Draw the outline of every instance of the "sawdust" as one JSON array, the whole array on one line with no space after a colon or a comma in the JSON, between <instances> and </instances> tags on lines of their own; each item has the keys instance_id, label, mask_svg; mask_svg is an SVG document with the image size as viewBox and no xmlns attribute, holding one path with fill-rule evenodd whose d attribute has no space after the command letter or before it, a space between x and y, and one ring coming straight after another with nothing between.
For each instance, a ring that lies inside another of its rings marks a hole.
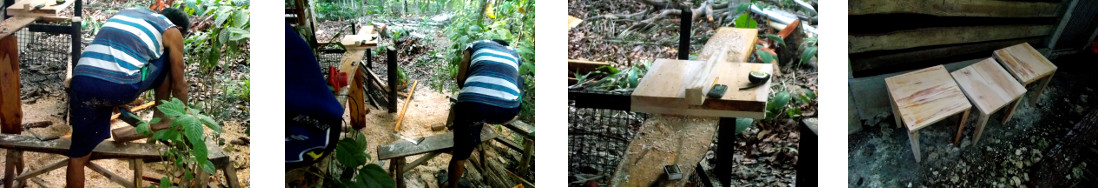
<instances>
[{"instance_id":1,"label":"sawdust","mask_svg":"<svg viewBox=\"0 0 1098 188\"><path fill-rule=\"evenodd\" d=\"M630 145L625 158L621 161L616 174L613 178L613 186L682 186L694 171L694 167L702 159L713 140L717 125L717 118L692 118L688 117L655 115L647 120L640 128L640 132ZM665 182L664 171L664 165L678 164L684 178L673 182Z\"/></svg>"},{"instance_id":2,"label":"sawdust","mask_svg":"<svg viewBox=\"0 0 1098 188\"><path fill-rule=\"evenodd\" d=\"M371 108L366 118L366 126L358 131L367 136L368 154L376 162L377 150L378 146L400 140L392 133L396 133L409 138L425 137L445 133L446 130L440 131L432 131L431 126L445 123L450 109L449 94L437 92L429 87L418 87L413 95L412 102L405 113L400 131L394 131L394 126L406 99L398 99L398 110L394 113L390 113L385 109ZM434 176L441 171L446 169L451 158L450 154L442 154L405 173L405 177L408 187L438 187L438 182ZM406 157L407 162L415 161L424 154ZM383 169L389 169L389 160L381 161ZM345 110L344 118L349 122L350 117L349 110ZM421 86L425 83L420 82Z\"/></svg>"}]
</instances>

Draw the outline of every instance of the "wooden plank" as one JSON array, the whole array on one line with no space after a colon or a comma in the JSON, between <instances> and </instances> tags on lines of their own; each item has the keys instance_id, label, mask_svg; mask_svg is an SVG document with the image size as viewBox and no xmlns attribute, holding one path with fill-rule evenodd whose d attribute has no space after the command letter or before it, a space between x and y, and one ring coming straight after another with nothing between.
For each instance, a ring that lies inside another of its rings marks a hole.
<instances>
[{"instance_id":1,"label":"wooden plank","mask_svg":"<svg viewBox=\"0 0 1098 188\"><path fill-rule=\"evenodd\" d=\"M1002 48L1021 43L1039 43L1045 39L1041 37L1030 37L1021 39L965 44L934 48L870 56L851 54L851 70L857 72L884 69L885 72L890 72L886 69L908 66L917 66L912 63L926 62L927 66L931 64L941 64L931 60L980 53L989 53Z\"/></svg>"},{"instance_id":2,"label":"wooden plank","mask_svg":"<svg viewBox=\"0 0 1098 188\"><path fill-rule=\"evenodd\" d=\"M708 117L743 117L760 119L764 117L765 108L769 92L769 81L762 86L744 90L739 89L749 86L748 73L755 70L770 73L773 67L769 64L721 62L714 65L712 78L707 80L717 80L718 84L728 85L728 89L721 99L707 99L701 106L693 106L686 103L683 81L693 73L690 66L696 67L701 66L702 62L662 59L657 59L631 96L631 110L638 112L684 115Z\"/></svg>"},{"instance_id":3,"label":"wooden plank","mask_svg":"<svg viewBox=\"0 0 1098 188\"><path fill-rule=\"evenodd\" d=\"M703 119L678 116L670 116L656 115L645 120L634 140L630 143L622 159L618 165L615 175L610 179L608 187L636 187L659 186L677 187L682 186L686 183L697 165L704 157L717 132L718 123L716 118L709 118ZM675 181L663 182L661 176L665 174L664 165L679 164L684 178Z\"/></svg>"},{"instance_id":4,"label":"wooden plank","mask_svg":"<svg viewBox=\"0 0 1098 188\"><path fill-rule=\"evenodd\" d=\"M611 66L610 62L603 62L583 60L573 59L568 59L568 66L569 76L574 76L573 73L585 74L596 70L600 67L605 66Z\"/></svg>"},{"instance_id":5,"label":"wooden plank","mask_svg":"<svg viewBox=\"0 0 1098 188\"><path fill-rule=\"evenodd\" d=\"M716 57L719 53L724 53L727 59L718 59L718 62L747 62L754 50L758 35L757 29L746 29L722 27L717 30L698 53L697 59L701 61L707 60L712 57Z\"/></svg>"},{"instance_id":6,"label":"wooden plank","mask_svg":"<svg viewBox=\"0 0 1098 188\"><path fill-rule=\"evenodd\" d=\"M360 27L356 35L346 35L340 40L341 44L349 49L364 48L376 48L379 38L378 34L374 32L373 26L369 25Z\"/></svg>"},{"instance_id":7,"label":"wooden plank","mask_svg":"<svg viewBox=\"0 0 1098 188\"><path fill-rule=\"evenodd\" d=\"M67 158L66 160L60 160L58 161L42 167L38 169L27 172L20 174L16 177L14 178L18 181L23 181L31 177L32 177L63 167L67 166L68 162Z\"/></svg>"},{"instance_id":8,"label":"wooden plank","mask_svg":"<svg viewBox=\"0 0 1098 188\"><path fill-rule=\"evenodd\" d=\"M571 29L576 27L583 22L583 19L581 19L568 15L568 28Z\"/></svg>"},{"instance_id":9,"label":"wooden plank","mask_svg":"<svg viewBox=\"0 0 1098 188\"><path fill-rule=\"evenodd\" d=\"M439 155L442 152L430 152L412 162L405 165L403 169L403 171L409 171L427 161Z\"/></svg>"},{"instance_id":10,"label":"wooden plank","mask_svg":"<svg viewBox=\"0 0 1098 188\"><path fill-rule=\"evenodd\" d=\"M993 57L1023 85L1028 85L1039 79L1049 75L1056 71L1057 67L1030 45L1027 43L1023 43L994 51Z\"/></svg>"},{"instance_id":11,"label":"wooden plank","mask_svg":"<svg viewBox=\"0 0 1098 188\"><path fill-rule=\"evenodd\" d=\"M17 37L4 37L0 39L0 132L7 133L17 134L22 132L21 122L23 114L21 105L20 94L19 55ZM5 25L10 20L20 18L12 18L4 21ZM13 34L14 30L8 32Z\"/></svg>"},{"instance_id":12,"label":"wooden plank","mask_svg":"<svg viewBox=\"0 0 1098 188\"><path fill-rule=\"evenodd\" d=\"M533 139L532 135L534 131L534 127L521 121L516 120L511 122L503 124L503 126L508 128L515 132L519 133L521 136Z\"/></svg>"},{"instance_id":13,"label":"wooden plank","mask_svg":"<svg viewBox=\"0 0 1098 188\"><path fill-rule=\"evenodd\" d=\"M1003 68L992 58L988 58L984 60L964 68L954 71L951 74L963 92L984 116L989 115L1019 98L1026 92L1026 89L1020 84Z\"/></svg>"},{"instance_id":14,"label":"wooden plank","mask_svg":"<svg viewBox=\"0 0 1098 188\"><path fill-rule=\"evenodd\" d=\"M990 0L959 0L951 1L929 0L891 0L887 1L873 0L852 0L848 3L849 15L894 14L902 13L913 14L922 14L938 16L992 17L1053 17L1057 16L1059 3L1049 2L1033 2Z\"/></svg>"},{"instance_id":15,"label":"wooden plank","mask_svg":"<svg viewBox=\"0 0 1098 188\"><path fill-rule=\"evenodd\" d=\"M442 134L425 137L425 139L418 144L411 143L405 140L400 140L384 145L378 147L377 151L379 160L383 160L412 155L415 155L435 151L448 149L453 147L453 132L448 132ZM483 142L494 138L498 135L490 128L486 127L481 130L481 141Z\"/></svg>"},{"instance_id":16,"label":"wooden plank","mask_svg":"<svg viewBox=\"0 0 1098 188\"><path fill-rule=\"evenodd\" d=\"M106 141L99 144L92 152L92 159L120 158L135 159L143 159L147 161L161 161L160 152L157 147L152 144L144 143L121 143L114 141ZM47 141L41 141L31 136L7 134L0 134L0 148L36 152L58 154L66 154L71 144L70 138L63 138Z\"/></svg>"},{"instance_id":17,"label":"wooden plank","mask_svg":"<svg viewBox=\"0 0 1098 188\"><path fill-rule=\"evenodd\" d=\"M910 131L915 131L948 117L969 109L971 105L951 76L942 65L932 67L911 72L891 77L885 79L887 89L895 103L904 123Z\"/></svg>"},{"instance_id":18,"label":"wooden plank","mask_svg":"<svg viewBox=\"0 0 1098 188\"><path fill-rule=\"evenodd\" d=\"M360 69L354 69L353 75L350 82L349 95L348 97L349 101L341 102L346 104L350 110L351 127L355 129L360 129L366 126L366 116L369 112L369 108L366 107L365 91L363 87L365 86L364 79L366 74Z\"/></svg>"},{"instance_id":19,"label":"wooden plank","mask_svg":"<svg viewBox=\"0 0 1098 188\"><path fill-rule=\"evenodd\" d=\"M402 120L406 112L409 105L413 99L415 89L418 84L418 80L415 80L409 92L408 97L407 97L404 105L401 109L401 111L398 117L396 124L394 128L394 132L399 132L400 128L402 124Z\"/></svg>"},{"instance_id":20,"label":"wooden plank","mask_svg":"<svg viewBox=\"0 0 1098 188\"><path fill-rule=\"evenodd\" d=\"M99 173L104 176L108 177L109 180L113 182L128 188L133 188L134 186L133 181L127 180L127 179L112 172L103 167L98 165L91 161L89 161L86 166L94 171Z\"/></svg>"},{"instance_id":21,"label":"wooden plank","mask_svg":"<svg viewBox=\"0 0 1098 188\"><path fill-rule=\"evenodd\" d=\"M976 26L954 27L926 28L911 30L906 30L883 34L861 35L849 35L850 49L850 53L855 53L882 50L895 50L938 45L969 43L987 41L1013 39L1048 35L1052 31L1053 25L1000 25L998 26Z\"/></svg>"},{"instance_id":22,"label":"wooden plank","mask_svg":"<svg viewBox=\"0 0 1098 188\"><path fill-rule=\"evenodd\" d=\"M74 0L67 0L60 4L56 3L56 0L23 0L10 5L7 10L11 14L51 14L55 15L59 13L63 10L73 5ZM41 8L34 8L39 5L45 5Z\"/></svg>"},{"instance_id":23,"label":"wooden plank","mask_svg":"<svg viewBox=\"0 0 1098 188\"><path fill-rule=\"evenodd\" d=\"M4 20L0 23L0 38L5 38L13 34L17 31L36 21L40 17L34 16L14 16L16 17L11 17Z\"/></svg>"}]
</instances>

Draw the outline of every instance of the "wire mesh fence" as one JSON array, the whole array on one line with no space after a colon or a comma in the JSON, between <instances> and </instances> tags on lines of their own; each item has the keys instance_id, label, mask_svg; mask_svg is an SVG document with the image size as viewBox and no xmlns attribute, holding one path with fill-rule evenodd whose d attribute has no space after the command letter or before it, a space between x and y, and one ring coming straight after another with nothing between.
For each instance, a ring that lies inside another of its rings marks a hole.
<instances>
[{"instance_id":1,"label":"wire mesh fence","mask_svg":"<svg viewBox=\"0 0 1098 188\"><path fill-rule=\"evenodd\" d=\"M32 99L44 96L60 96L63 92L63 82L68 65L72 62L72 53L73 55L72 43L73 39L71 34L60 34L45 32L38 32L33 29L35 27L70 27L69 23L49 24L36 23L30 27L24 28L16 31L15 36L17 39L19 51L20 71L21 99Z\"/></svg>"},{"instance_id":2,"label":"wire mesh fence","mask_svg":"<svg viewBox=\"0 0 1098 188\"><path fill-rule=\"evenodd\" d=\"M608 184L634 136L644 121L648 118L648 114L617 110L590 108L577 108L574 100L569 103L568 128L569 168L569 181L571 186L582 186L592 181L604 186Z\"/></svg>"}]
</instances>

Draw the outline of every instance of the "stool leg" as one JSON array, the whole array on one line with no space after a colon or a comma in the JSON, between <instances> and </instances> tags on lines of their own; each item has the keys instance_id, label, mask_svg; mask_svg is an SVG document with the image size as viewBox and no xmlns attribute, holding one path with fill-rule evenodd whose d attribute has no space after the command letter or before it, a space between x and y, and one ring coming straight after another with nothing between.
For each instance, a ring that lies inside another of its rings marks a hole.
<instances>
[{"instance_id":1,"label":"stool leg","mask_svg":"<svg viewBox=\"0 0 1098 188\"><path fill-rule=\"evenodd\" d=\"M228 184L230 188L240 188L240 183L239 185L238 177L236 174L235 168L230 162L229 164L224 166L222 171L225 173L225 177L228 182L227 184Z\"/></svg>"},{"instance_id":2,"label":"stool leg","mask_svg":"<svg viewBox=\"0 0 1098 188\"><path fill-rule=\"evenodd\" d=\"M982 115L978 120L977 125L976 123L977 128L973 140L973 145L976 145L981 136L987 122L990 117L990 113L986 115Z\"/></svg>"},{"instance_id":3,"label":"stool leg","mask_svg":"<svg viewBox=\"0 0 1098 188\"><path fill-rule=\"evenodd\" d=\"M891 93L889 93L890 104L894 118L895 119L897 128L901 128L903 127L901 114L899 113L898 108L895 102L892 98Z\"/></svg>"},{"instance_id":4,"label":"stool leg","mask_svg":"<svg viewBox=\"0 0 1098 188\"><path fill-rule=\"evenodd\" d=\"M4 168L5 172L3 182L3 188L11 188L14 183L14 179L16 174L15 170L16 164L17 152L13 150L8 149L6 156L6 163Z\"/></svg>"},{"instance_id":5,"label":"stool leg","mask_svg":"<svg viewBox=\"0 0 1098 188\"><path fill-rule=\"evenodd\" d=\"M1044 89L1046 88L1048 84L1052 79L1055 72L1053 72L1042 81L1041 85L1039 85L1036 91L1033 95L1034 95L1031 99L1030 104L1031 102L1031 106L1035 106L1035 105Z\"/></svg>"},{"instance_id":6,"label":"stool leg","mask_svg":"<svg viewBox=\"0 0 1098 188\"><path fill-rule=\"evenodd\" d=\"M394 164L390 164L395 166L395 170L396 172L394 175L396 186L398 188L404 188L406 187L404 179L404 173L403 169L405 164L405 158L403 157L398 157L400 158L395 158Z\"/></svg>"},{"instance_id":7,"label":"stool leg","mask_svg":"<svg viewBox=\"0 0 1098 188\"><path fill-rule=\"evenodd\" d=\"M1003 120L1002 119L1002 124L1006 125L1009 120L1010 119L1011 119L1015 111L1015 110L1020 102L1021 98L1020 97L1014 101L1010 106Z\"/></svg>"},{"instance_id":8,"label":"stool leg","mask_svg":"<svg viewBox=\"0 0 1098 188\"><path fill-rule=\"evenodd\" d=\"M919 163L921 160L920 150L918 141L919 139L918 135L918 131L912 131L907 135L909 135L909 139L911 143L916 162Z\"/></svg>"},{"instance_id":9,"label":"stool leg","mask_svg":"<svg viewBox=\"0 0 1098 188\"><path fill-rule=\"evenodd\" d=\"M131 159L130 161L134 171L133 183L136 188L140 188L144 186L142 186L142 181L143 169L144 163L142 159Z\"/></svg>"},{"instance_id":10,"label":"stool leg","mask_svg":"<svg viewBox=\"0 0 1098 188\"><path fill-rule=\"evenodd\" d=\"M957 145L963 131L964 127L965 124L970 113L971 109L968 109L963 112L962 118L958 126L958 131L953 142L954 145Z\"/></svg>"},{"instance_id":11,"label":"stool leg","mask_svg":"<svg viewBox=\"0 0 1098 188\"><path fill-rule=\"evenodd\" d=\"M196 181L194 181L197 185L193 186L196 187L207 187L209 182L209 174L203 170L199 169L196 176Z\"/></svg>"}]
</instances>

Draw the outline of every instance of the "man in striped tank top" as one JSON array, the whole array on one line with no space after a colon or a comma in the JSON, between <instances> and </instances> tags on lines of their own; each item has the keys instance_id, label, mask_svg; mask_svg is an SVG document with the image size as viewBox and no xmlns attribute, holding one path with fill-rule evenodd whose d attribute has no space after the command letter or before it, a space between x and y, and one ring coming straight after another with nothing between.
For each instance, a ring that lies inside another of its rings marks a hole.
<instances>
[{"instance_id":1,"label":"man in striped tank top","mask_svg":"<svg viewBox=\"0 0 1098 188\"><path fill-rule=\"evenodd\" d=\"M73 71L73 77L70 83L71 91L69 95L70 121L72 128L72 143L67 154L70 158L67 170L67 187L84 187L84 166L88 161L92 150L101 142L110 136L110 118L114 107L126 104L134 100L145 91L155 88L156 102L174 97L186 102L188 98L187 84L184 78L183 39L190 24L187 14L178 9L168 8L157 13L146 9L128 9L120 11L105 22L93 41L86 47ZM151 127L155 130L167 127L169 120L165 119ZM163 113L156 109L154 117L163 118Z\"/></svg>"},{"instance_id":2,"label":"man in striped tank top","mask_svg":"<svg viewBox=\"0 0 1098 188\"><path fill-rule=\"evenodd\" d=\"M453 128L454 136L454 146L447 179L445 187L458 187L460 177L464 172L464 164L470 155L474 147L480 144L480 133L484 123L495 124L502 124L514 119L519 114L524 86L524 80L519 74L519 68L522 62L517 52L504 41L498 40L483 40L469 44L464 52L457 77L457 83L461 90L457 98L457 103L453 106L454 116Z\"/></svg>"}]
</instances>

